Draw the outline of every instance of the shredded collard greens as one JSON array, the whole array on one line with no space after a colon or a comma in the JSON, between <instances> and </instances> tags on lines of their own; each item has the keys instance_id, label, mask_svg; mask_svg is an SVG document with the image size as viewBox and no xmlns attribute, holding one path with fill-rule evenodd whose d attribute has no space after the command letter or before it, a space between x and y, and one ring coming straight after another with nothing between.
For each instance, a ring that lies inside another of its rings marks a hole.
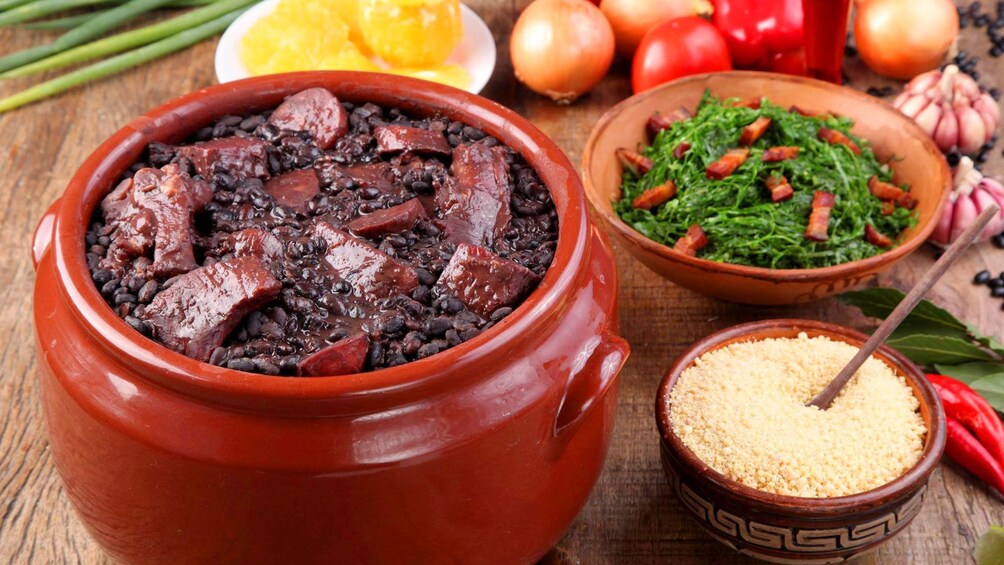
<instances>
[{"instance_id":1,"label":"shredded collard greens","mask_svg":"<svg viewBox=\"0 0 1004 565\"><path fill-rule=\"evenodd\" d=\"M652 145L642 151L655 166L640 178L625 169L621 200L613 204L618 215L628 224L650 239L671 246L694 224L699 224L707 235L709 244L698 252L698 257L715 261L779 269L794 269L824 267L875 256L885 250L864 239L865 225L869 224L893 240L915 220L910 210L898 207L891 215L882 215L882 202L869 192L868 181L873 175L888 183L893 175L889 167L880 163L866 142L849 133L853 123L846 117L811 117L792 112L763 99L759 109L733 106L735 100L719 100L706 91L693 118L673 123L671 127L658 133ZM749 158L730 176L719 181L706 178L705 168L731 148L737 147L742 128L763 115L773 120L766 133L752 145ZM804 238L814 192L818 190L833 193L836 198L828 229L829 241L817 242ZM632 208L632 200L645 190L663 183L672 178L678 188L677 196L650 211ZM782 173L795 190L792 199L774 204L763 181L774 171ZM816 138L821 125L845 133L863 150L859 156L843 145L834 145ZM799 146L798 158L775 163L761 163L762 150L776 146ZM672 151L684 140L692 146L680 160L673 157Z\"/></svg>"}]
</instances>

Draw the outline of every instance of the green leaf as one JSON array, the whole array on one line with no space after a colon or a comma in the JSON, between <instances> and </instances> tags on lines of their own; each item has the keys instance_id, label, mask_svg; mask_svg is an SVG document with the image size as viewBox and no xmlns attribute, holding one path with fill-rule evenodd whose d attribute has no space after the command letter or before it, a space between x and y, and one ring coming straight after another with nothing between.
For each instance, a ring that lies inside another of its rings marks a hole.
<instances>
[{"instance_id":1,"label":"green leaf","mask_svg":"<svg viewBox=\"0 0 1004 565\"><path fill-rule=\"evenodd\" d=\"M980 537L976 544L974 551L974 555L977 565L1004 565L1004 528L997 525L991 525L989 529Z\"/></svg>"},{"instance_id":2,"label":"green leaf","mask_svg":"<svg viewBox=\"0 0 1004 565\"><path fill-rule=\"evenodd\" d=\"M991 376L1004 375L1004 364L999 363L981 362L972 362L955 365L948 365L937 363L935 367L939 374L948 376L971 385L974 381Z\"/></svg>"},{"instance_id":3,"label":"green leaf","mask_svg":"<svg viewBox=\"0 0 1004 565\"><path fill-rule=\"evenodd\" d=\"M837 298L846 304L858 307L864 315L877 318L886 318L905 296L903 292L894 288L872 288L859 291L855 291L841 294ZM967 327L950 313L927 300L923 300L908 316L904 323L923 323L930 326L937 326L967 332Z\"/></svg>"},{"instance_id":4,"label":"green leaf","mask_svg":"<svg viewBox=\"0 0 1004 565\"><path fill-rule=\"evenodd\" d=\"M908 317L891 335L891 339L895 339L919 334L936 336L951 337L966 341L972 341L972 336L966 330L950 326L924 319L912 319Z\"/></svg>"},{"instance_id":5,"label":"green leaf","mask_svg":"<svg viewBox=\"0 0 1004 565\"><path fill-rule=\"evenodd\" d=\"M927 366L938 364L953 365L973 361L983 361L992 360L990 353L969 341L952 337L923 335L910 335L895 339L887 340L886 345L895 348L905 355L915 363Z\"/></svg>"},{"instance_id":6,"label":"green leaf","mask_svg":"<svg viewBox=\"0 0 1004 565\"><path fill-rule=\"evenodd\" d=\"M984 377L975 381L970 386L983 397L996 410L1000 412L1004 412L1004 373Z\"/></svg>"},{"instance_id":7,"label":"green leaf","mask_svg":"<svg viewBox=\"0 0 1004 565\"><path fill-rule=\"evenodd\" d=\"M968 323L967 328L971 335L984 346L991 349L1000 355L1004 356L1004 346L998 338L991 336L982 335L980 329L974 325Z\"/></svg>"}]
</instances>

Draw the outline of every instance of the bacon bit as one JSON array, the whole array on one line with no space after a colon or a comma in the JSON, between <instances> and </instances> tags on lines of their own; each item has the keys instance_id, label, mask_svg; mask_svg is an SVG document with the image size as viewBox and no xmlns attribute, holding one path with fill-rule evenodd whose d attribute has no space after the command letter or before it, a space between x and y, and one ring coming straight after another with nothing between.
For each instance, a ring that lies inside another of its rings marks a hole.
<instances>
[{"instance_id":1,"label":"bacon bit","mask_svg":"<svg viewBox=\"0 0 1004 565\"><path fill-rule=\"evenodd\" d=\"M646 190L632 201L632 208L639 209L649 210L664 203L673 197L677 192L677 188L675 184L672 180L668 180L666 183Z\"/></svg>"},{"instance_id":2,"label":"bacon bit","mask_svg":"<svg viewBox=\"0 0 1004 565\"><path fill-rule=\"evenodd\" d=\"M875 176L869 179L868 186L872 195L884 202L893 202L898 205L911 210L917 206L917 200L904 190L892 184L881 181Z\"/></svg>"},{"instance_id":3,"label":"bacon bit","mask_svg":"<svg viewBox=\"0 0 1004 565\"><path fill-rule=\"evenodd\" d=\"M896 206L893 201L886 201L888 202L883 202L881 211L882 215L887 216L892 214L895 210Z\"/></svg>"},{"instance_id":4,"label":"bacon bit","mask_svg":"<svg viewBox=\"0 0 1004 565\"><path fill-rule=\"evenodd\" d=\"M771 124L771 118L761 116L751 123L743 128L739 141L740 145L749 146L758 140L764 134Z\"/></svg>"},{"instance_id":5,"label":"bacon bit","mask_svg":"<svg viewBox=\"0 0 1004 565\"><path fill-rule=\"evenodd\" d=\"M720 180L729 176L740 166L745 162L751 152L748 148L743 148L739 149L730 149L719 159L706 167L706 174L707 178L715 180Z\"/></svg>"},{"instance_id":6,"label":"bacon bit","mask_svg":"<svg viewBox=\"0 0 1004 565\"><path fill-rule=\"evenodd\" d=\"M708 239L704 231L697 223L689 227L687 233L676 242L674 246L675 250L690 256L695 256L698 251L707 245Z\"/></svg>"},{"instance_id":7,"label":"bacon bit","mask_svg":"<svg viewBox=\"0 0 1004 565\"><path fill-rule=\"evenodd\" d=\"M637 152L622 148L615 149L615 155L625 169L629 170L634 174L638 176L642 176L653 168L654 164L651 160Z\"/></svg>"},{"instance_id":8,"label":"bacon bit","mask_svg":"<svg viewBox=\"0 0 1004 565\"><path fill-rule=\"evenodd\" d=\"M687 141L683 141L675 147L672 153L673 157L677 159L682 159L691 146Z\"/></svg>"},{"instance_id":9,"label":"bacon bit","mask_svg":"<svg viewBox=\"0 0 1004 565\"><path fill-rule=\"evenodd\" d=\"M779 146L766 149L762 155L762 162L768 163L779 162L796 158L800 148L797 146Z\"/></svg>"},{"instance_id":10,"label":"bacon bit","mask_svg":"<svg viewBox=\"0 0 1004 565\"><path fill-rule=\"evenodd\" d=\"M830 213L835 203L835 196L831 193L820 191L814 193L810 216L805 234L805 238L816 241L826 241L828 237L827 231L830 217Z\"/></svg>"},{"instance_id":11,"label":"bacon bit","mask_svg":"<svg viewBox=\"0 0 1004 565\"><path fill-rule=\"evenodd\" d=\"M734 104L734 107L741 107L748 108L756 110L760 109L761 105L761 98L752 98L741 101L739 101Z\"/></svg>"},{"instance_id":12,"label":"bacon bit","mask_svg":"<svg viewBox=\"0 0 1004 565\"><path fill-rule=\"evenodd\" d=\"M828 112L815 112L806 110L799 107L793 104L789 109L789 113L796 113L806 117L810 117L817 118L823 120L828 119L835 116Z\"/></svg>"},{"instance_id":13,"label":"bacon bit","mask_svg":"<svg viewBox=\"0 0 1004 565\"><path fill-rule=\"evenodd\" d=\"M865 239L870 243L879 247L885 248L891 246L893 242L890 238L884 235L877 230L869 223L865 228Z\"/></svg>"},{"instance_id":14,"label":"bacon bit","mask_svg":"<svg viewBox=\"0 0 1004 565\"><path fill-rule=\"evenodd\" d=\"M835 145L837 144L847 146L854 154L861 155L861 150L854 141L844 134L838 131L830 129L826 127L820 127L817 137L822 140Z\"/></svg>"},{"instance_id":15,"label":"bacon bit","mask_svg":"<svg viewBox=\"0 0 1004 565\"><path fill-rule=\"evenodd\" d=\"M786 178L782 175L770 175L765 182L766 186L771 193L771 200L776 203L792 198L793 194L793 189Z\"/></svg>"},{"instance_id":16,"label":"bacon bit","mask_svg":"<svg viewBox=\"0 0 1004 565\"><path fill-rule=\"evenodd\" d=\"M654 139L657 134L661 131L669 128L674 122L684 120L693 116L685 107L680 107L667 115L656 112L650 116L645 127L650 138Z\"/></svg>"}]
</instances>

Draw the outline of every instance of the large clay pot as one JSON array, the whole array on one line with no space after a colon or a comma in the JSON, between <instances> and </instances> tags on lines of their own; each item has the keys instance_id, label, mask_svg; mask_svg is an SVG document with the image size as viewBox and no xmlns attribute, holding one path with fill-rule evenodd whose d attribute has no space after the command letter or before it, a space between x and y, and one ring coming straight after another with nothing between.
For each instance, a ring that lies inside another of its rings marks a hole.
<instances>
[{"instance_id":1,"label":"large clay pot","mask_svg":"<svg viewBox=\"0 0 1004 565\"><path fill-rule=\"evenodd\" d=\"M629 351L617 332L615 268L607 241L589 220L580 181L566 157L546 136L513 112L482 98L422 81L366 73L314 72L259 78L216 86L181 98L132 121L90 156L39 224L32 247L37 270L34 309L42 396L53 456L69 497L89 531L115 559L132 563L529 563L539 558L559 539L587 498L602 467L614 420L618 373ZM84 257L84 233L97 202L150 141L177 142L218 116L275 107L288 94L321 85L345 100L396 106L416 114L440 113L479 127L521 153L551 190L561 221L555 261L538 289L509 317L477 338L435 356L394 368L351 376L296 379L242 373L202 363L175 353L133 331L110 310L91 281Z\"/></svg>"}]
</instances>

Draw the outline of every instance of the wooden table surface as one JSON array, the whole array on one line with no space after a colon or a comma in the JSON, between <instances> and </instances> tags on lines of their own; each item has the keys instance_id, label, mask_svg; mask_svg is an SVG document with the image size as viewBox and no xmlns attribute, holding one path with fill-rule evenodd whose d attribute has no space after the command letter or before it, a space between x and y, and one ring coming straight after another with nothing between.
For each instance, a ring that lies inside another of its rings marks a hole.
<instances>
[{"instance_id":1,"label":"wooden table surface","mask_svg":"<svg viewBox=\"0 0 1004 565\"><path fill-rule=\"evenodd\" d=\"M36 382L31 305L34 278L28 252L32 231L47 205L61 194L69 178L93 148L130 119L177 96L214 83L213 64L214 40L163 60L20 110L0 115L0 351L0 563L102 563L108 561L72 511L50 459ZM652 273L625 252L617 248L622 326L633 351L623 371L617 421L606 467L589 501L548 560L571 563L745 563L751 560L738 557L697 528L672 494L660 466L653 409L656 386L673 359L695 340L733 324L774 317L802 317L864 327L868 322L831 299L797 307L745 307L717 301L677 287ZM1004 524L1004 504L948 460L934 474L923 510L906 531L859 563L969 563L975 541L991 523ZM622 63L589 95L571 106L558 106L527 91L514 81L508 57L508 38L514 19L528 0L472 0L468 3L479 12L494 32L499 51L498 66L483 95L514 108L552 137L577 165L590 128L606 109L631 94L627 69ZM990 334L1004 335L1002 303L969 282L978 270L1004 271L1004 252L985 244L971 251L934 291L935 301ZM933 250L924 247L882 279L882 284L907 288L932 262ZM30 46L47 37L40 32L0 29L0 52ZM887 84L849 60L852 87ZM963 38L961 47L983 56L989 47L984 36L969 29ZM979 67L988 83L996 81L1004 66L984 55ZM31 83L23 79L0 83L0 95L8 94ZM986 171L1004 174L999 145Z\"/></svg>"}]
</instances>

